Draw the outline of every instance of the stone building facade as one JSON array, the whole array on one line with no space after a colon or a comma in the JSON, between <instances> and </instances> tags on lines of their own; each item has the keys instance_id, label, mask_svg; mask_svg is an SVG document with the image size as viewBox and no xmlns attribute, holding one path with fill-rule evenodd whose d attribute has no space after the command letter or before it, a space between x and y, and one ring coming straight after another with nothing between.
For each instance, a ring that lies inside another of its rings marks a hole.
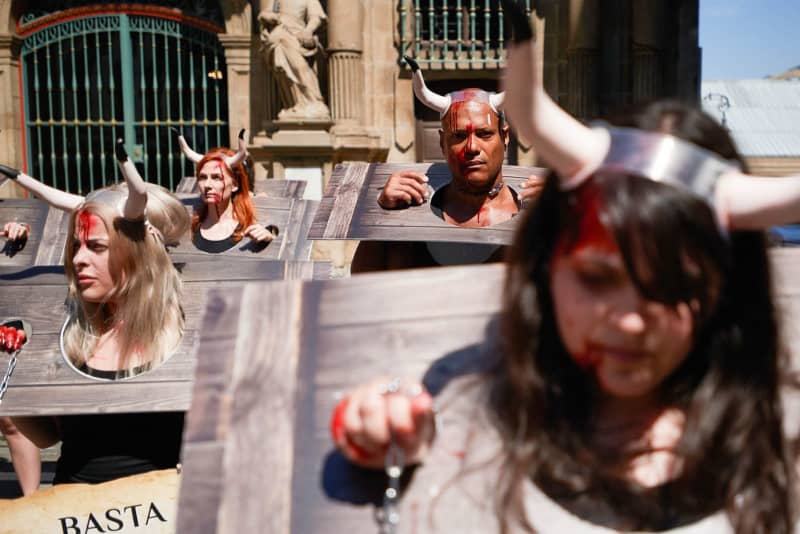
<instances>
[{"instance_id":1,"label":"stone building facade","mask_svg":"<svg viewBox=\"0 0 800 534\"><path fill-rule=\"evenodd\" d=\"M336 162L351 160L407 162L437 159L436 120L414 102L409 70L400 59L404 53L417 57L432 88L444 91L469 85L495 89L504 61L504 33L498 0L321 0L327 19L317 34L322 50L315 67L330 114L328 121L279 120L280 94L263 56L258 14L275 0L210 0L101 4L84 1L62 2L69 9L49 12L45 1L0 0L0 162L23 168L46 169L48 157L72 157L69 151L87 151L71 142L70 134L61 133L66 142L51 144L34 154L30 147L60 121L52 115L32 126L31 76L24 50L34 33L50 27L51 39L59 38L53 27L104 12L170 19L215 34L223 68L203 71L197 76L210 84L222 81L226 101L217 106L215 137L206 135L206 142L232 145L238 130L246 128L258 179L293 177L326 178ZM544 71L547 89L569 112L588 120L618 105L666 95L696 101L699 93L698 0L609 0L545 0L527 2L544 42ZM140 119L124 119L135 124L124 131L147 160L145 174L149 181L156 181L154 162L172 158L173 145L164 145L167 134L157 127L209 124L210 111L204 115L142 119L151 133L139 133ZM148 76L161 85L152 91L155 98L165 90L163 77L142 71L116 81L117 92L126 83L143 84L127 109L131 115L139 114L139 100L146 99ZM516 140L507 159L519 164L534 164L535 157L522 140ZM47 102L57 107L77 94L55 89ZM57 56L77 53L63 37ZM75 120L74 128L94 126L97 120ZM124 120L111 118L105 124L117 129ZM60 172L81 172L65 164L55 167ZM70 117L61 115L61 126L71 126ZM153 142L163 144L157 156L153 156ZM70 80L52 80L53 85L70 85ZM56 62L55 51L45 59L39 62ZM158 50L154 65L165 59ZM134 40L132 55L135 66L137 53ZM189 172L191 168L181 167L176 172Z\"/></svg>"}]
</instances>

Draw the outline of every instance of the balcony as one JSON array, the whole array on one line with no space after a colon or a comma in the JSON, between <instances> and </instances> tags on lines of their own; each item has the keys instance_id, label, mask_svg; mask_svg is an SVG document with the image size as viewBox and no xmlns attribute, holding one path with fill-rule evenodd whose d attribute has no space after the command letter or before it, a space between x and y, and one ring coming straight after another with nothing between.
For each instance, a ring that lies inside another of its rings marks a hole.
<instances>
[{"instance_id":1,"label":"balcony","mask_svg":"<svg viewBox=\"0 0 800 534\"><path fill-rule=\"evenodd\" d=\"M503 68L505 63L505 45L504 14L499 0L400 0L399 4L401 36L400 48L401 54L413 56L424 70L482 70ZM531 12L531 0L526 0L526 14Z\"/></svg>"}]
</instances>

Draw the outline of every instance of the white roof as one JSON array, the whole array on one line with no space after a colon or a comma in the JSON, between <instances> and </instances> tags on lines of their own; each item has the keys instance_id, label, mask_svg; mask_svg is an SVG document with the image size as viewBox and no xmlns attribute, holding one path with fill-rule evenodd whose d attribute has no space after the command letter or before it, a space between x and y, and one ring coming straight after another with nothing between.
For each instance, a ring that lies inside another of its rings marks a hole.
<instances>
[{"instance_id":1,"label":"white roof","mask_svg":"<svg viewBox=\"0 0 800 534\"><path fill-rule=\"evenodd\" d=\"M723 114L719 108L723 99L719 95L725 95L730 106L724 112L727 126L730 130L740 152L746 157L800 157L800 80L739 80L705 81L701 83L702 108L721 122Z\"/></svg>"}]
</instances>

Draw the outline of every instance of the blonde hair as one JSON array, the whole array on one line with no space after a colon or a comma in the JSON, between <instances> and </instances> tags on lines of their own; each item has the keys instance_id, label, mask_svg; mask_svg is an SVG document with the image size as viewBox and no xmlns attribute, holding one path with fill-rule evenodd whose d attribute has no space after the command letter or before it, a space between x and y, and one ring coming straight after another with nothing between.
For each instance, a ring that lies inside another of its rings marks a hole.
<instances>
[{"instance_id":1,"label":"blonde hair","mask_svg":"<svg viewBox=\"0 0 800 534\"><path fill-rule=\"evenodd\" d=\"M166 360L181 340L184 328L184 319L181 304L181 280L166 249L165 243L176 243L189 228L189 217L181 201L164 188L148 183L146 217L149 223L123 220L117 206L89 199L74 211L70 217L64 256L64 265L69 287L67 304L71 319L65 328L63 344L66 355L76 367L83 367L94 352L100 335L112 328L118 330L117 337L120 352L120 371L131 371L143 365L147 370ZM78 214L87 212L97 216L104 222L109 235L108 262L114 287L106 302L88 302L81 298L73 258L73 240ZM127 193L126 184L118 184L107 189ZM112 308L110 301L116 302Z\"/></svg>"}]
</instances>

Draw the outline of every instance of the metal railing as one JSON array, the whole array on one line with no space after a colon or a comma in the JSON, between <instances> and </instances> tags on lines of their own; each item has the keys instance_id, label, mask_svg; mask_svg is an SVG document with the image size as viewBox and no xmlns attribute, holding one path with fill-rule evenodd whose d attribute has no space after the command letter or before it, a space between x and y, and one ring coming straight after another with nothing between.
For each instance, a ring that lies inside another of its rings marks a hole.
<instances>
[{"instance_id":1,"label":"metal railing","mask_svg":"<svg viewBox=\"0 0 800 534\"><path fill-rule=\"evenodd\" d=\"M191 140L199 152L228 143L226 68L223 50L215 33L179 21L135 14L116 13L89 15L50 24L24 36L21 55L28 172L46 183L67 191L82 194L121 180L113 155L114 138L124 137L129 152L146 180L174 189L182 177L194 173L192 165L183 158L170 127L177 127Z\"/></svg>"},{"instance_id":2,"label":"metal railing","mask_svg":"<svg viewBox=\"0 0 800 534\"><path fill-rule=\"evenodd\" d=\"M486 69L503 68L505 59L505 41L507 37L504 22L504 13L499 0L400 0L398 7L400 12L400 53L415 57L422 68L435 69ZM525 0L526 12L530 16L531 0Z\"/></svg>"}]
</instances>

